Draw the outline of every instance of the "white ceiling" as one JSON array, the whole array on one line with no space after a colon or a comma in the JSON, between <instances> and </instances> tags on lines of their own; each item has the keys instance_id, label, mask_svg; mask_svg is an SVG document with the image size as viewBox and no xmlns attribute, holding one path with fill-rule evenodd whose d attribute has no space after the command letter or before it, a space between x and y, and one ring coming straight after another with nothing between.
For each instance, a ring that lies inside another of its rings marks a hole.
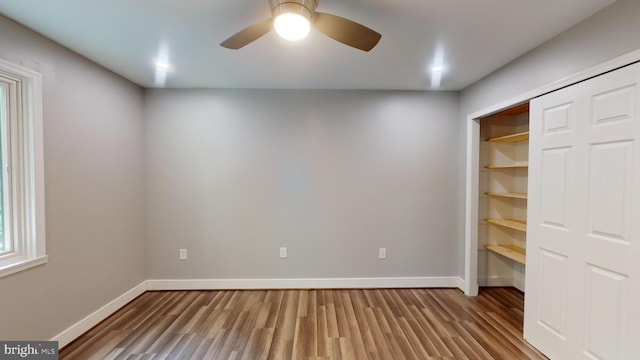
<instances>
[{"instance_id":1,"label":"white ceiling","mask_svg":"<svg viewBox=\"0 0 640 360\"><path fill-rule=\"evenodd\" d=\"M423 90L432 88L428 70L439 53L448 66L439 89L448 90L462 89L615 1L609 0L320 0L318 11L330 13L354 20L381 33L382 38L378 46L368 53L345 46L314 31L302 43L288 43L271 33L240 50L231 50L220 47L218 43L247 26L271 16L267 0L0 0L0 12L138 84L147 87L156 87L154 61L165 48L171 67L166 79L165 87L331 89L384 89Z\"/></svg>"}]
</instances>

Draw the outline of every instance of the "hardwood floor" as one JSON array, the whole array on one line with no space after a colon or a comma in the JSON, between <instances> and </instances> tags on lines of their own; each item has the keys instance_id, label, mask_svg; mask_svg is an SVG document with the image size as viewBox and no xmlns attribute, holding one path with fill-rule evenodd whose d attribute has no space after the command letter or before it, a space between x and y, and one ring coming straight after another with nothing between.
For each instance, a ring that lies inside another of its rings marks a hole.
<instances>
[{"instance_id":1,"label":"hardwood floor","mask_svg":"<svg viewBox=\"0 0 640 360\"><path fill-rule=\"evenodd\" d=\"M341 359L383 359L546 359L522 339L523 293L511 288L483 289L478 297L471 298L454 289L301 290L227 291L184 291L146 292L61 351L61 359Z\"/></svg>"}]
</instances>

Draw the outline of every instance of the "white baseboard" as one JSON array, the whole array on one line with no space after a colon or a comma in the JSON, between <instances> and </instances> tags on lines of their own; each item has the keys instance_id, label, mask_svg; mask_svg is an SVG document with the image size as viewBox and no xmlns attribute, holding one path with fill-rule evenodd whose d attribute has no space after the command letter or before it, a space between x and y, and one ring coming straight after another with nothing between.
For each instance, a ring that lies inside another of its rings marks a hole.
<instances>
[{"instance_id":1,"label":"white baseboard","mask_svg":"<svg viewBox=\"0 0 640 360\"><path fill-rule=\"evenodd\" d=\"M463 288L464 282L460 277L386 277L384 278L321 278L299 279L226 279L146 280L110 302L52 338L51 341L58 341L60 349L67 345L134 299L147 291L160 290L211 290L234 289L308 289L379 288Z\"/></svg>"},{"instance_id":2,"label":"white baseboard","mask_svg":"<svg viewBox=\"0 0 640 360\"><path fill-rule=\"evenodd\" d=\"M482 287L511 287L515 285L513 277L478 277L478 285Z\"/></svg>"},{"instance_id":3,"label":"white baseboard","mask_svg":"<svg viewBox=\"0 0 640 360\"><path fill-rule=\"evenodd\" d=\"M234 289L330 289L353 288L462 288L464 281L458 277L385 277L383 278L319 278L297 279L164 279L148 280L148 290L211 290Z\"/></svg>"},{"instance_id":4,"label":"white baseboard","mask_svg":"<svg viewBox=\"0 0 640 360\"><path fill-rule=\"evenodd\" d=\"M520 280L516 278L508 277L487 277L483 278L478 278L478 285L486 287L514 287L520 291L525 292L525 284L524 280Z\"/></svg>"},{"instance_id":5,"label":"white baseboard","mask_svg":"<svg viewBox=\"0 0 640 360\"><path fill-rule=\"evenodd\" d=\"M60 348L64 347L102 321L114 313L128 303L145 292L147 291L147 281L143 281L143 282L111 301L83 319L73 325L52 338L51 341L58 341Z\"/></svg>"},{"instance_id":6,"label":"white baseboard","mask_svg":"<svg viewBox=\"0 0 640 360\"><path fill-rule=\"evenodd\" d=\"M513 286L519 290L523 292L525 292L525 282L523 278L522 280L514 278L513 282Z\"/></svg>"}]
</instances>

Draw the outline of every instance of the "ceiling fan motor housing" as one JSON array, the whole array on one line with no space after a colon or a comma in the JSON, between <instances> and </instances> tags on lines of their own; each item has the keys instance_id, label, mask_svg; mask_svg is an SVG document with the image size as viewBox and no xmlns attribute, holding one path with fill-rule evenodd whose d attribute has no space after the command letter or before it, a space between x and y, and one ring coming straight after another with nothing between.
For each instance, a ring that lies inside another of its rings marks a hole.
<instances>
[{"instance_id":1,"label":"ceiling fan motor housing","mask_svg":"<svg viewBox=\"0 0 640 360\"><path fill-rule=\"evenodd\" d=\"M276 18L278 15L286 13L293 13L298 14L306 18L307 18L310 22L312 18L319 1L317 0L269 0L272 11L273 18Z\"/></svg>"}]
</instances>

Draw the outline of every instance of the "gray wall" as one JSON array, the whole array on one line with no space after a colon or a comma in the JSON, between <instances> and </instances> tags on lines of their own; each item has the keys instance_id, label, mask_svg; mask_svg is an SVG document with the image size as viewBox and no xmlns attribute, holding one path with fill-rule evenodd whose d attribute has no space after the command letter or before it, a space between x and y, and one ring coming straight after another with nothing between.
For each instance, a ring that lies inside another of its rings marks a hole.
<instances>
[{"instance_id":1,"label":"gray wall","mask_svg":"<svg viewBox=\"0 0 640 360\"><path fill-rule=\"evenodd\" d=\"M540 46L522 56L513 62L466 88L461 94L461 112L464 116L487 107L576 73L616 57L640 48L640 0L618 0L613 4Z\"/></svg>"},{"instance_id":2,"label":"gray wall","mask_svg":"<svg viewBox=\"0 0 640 360\"><path fill-rule=\"evenodd\" d=\"M143 91L138 87L11 21L0 15L0 57L40 71L43 75L46 220L47 251L50 256L47 264L0 279L0 339L48 339L60 332L146 279L145 249L143 219Z\"/></svg>"},{"instance_id":3,"label":"gray wall","mask_svg":"<svg viewBox=\"0 0 640 360\"><path fill-rule=\"evenodd\" d=\"M460 106L461 130L465 129L468 115L527 92L587 69L640 48L640 0L618 0L610 6L522 56L516 60L465 89L461 92ZM460 209L460 242L464 245L464 198L466 150L466 132L462 130L459 135L459 140L462 145L460 152L460 175L459 179ZM457 258L464 259L463 245ZM458 270L458 274L463 274L463 265ZM461 259L460 264L464 264Z\"/></svg>"},{"instance_id":4,"label":"gray wall","mask_svg":"<svg viewBox=\"0 0 640 360\"><path fill-rule=\"evenodd\" d=\"M147 156L147 226L150 279L197 278L201 279L414 276L450 276L455 274L457 246L456 189L458 146L455 140L459 131L457 93L345 91L212 90L150 90L146 96ZM288 246L289 259L278 259L279 246ZM178 248L187 248L189 261L178 261ZM388 248L388 258L383 261L377 259L378 247Z\"/></svg>"}]
</instances>

